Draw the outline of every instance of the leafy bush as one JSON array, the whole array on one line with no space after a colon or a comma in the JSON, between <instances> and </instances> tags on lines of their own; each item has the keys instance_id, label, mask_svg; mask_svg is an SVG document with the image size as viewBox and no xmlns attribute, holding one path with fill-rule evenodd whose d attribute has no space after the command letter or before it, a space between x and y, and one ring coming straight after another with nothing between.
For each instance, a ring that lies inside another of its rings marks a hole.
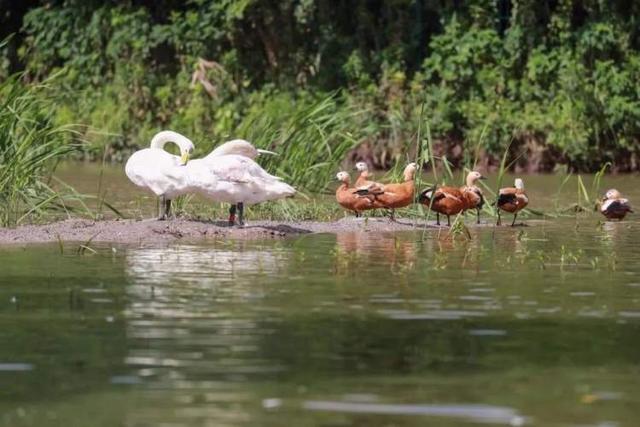
<instances>
[{"instance_id":1,"label":"leafy bush","mask_svg":"<svg viewBox=\"0 0 640 427\"><path fill-rule=\"evenodd\" d=\"M99 131L84 136L92 143L84 148L87 156L98 156L107 148L111 159L122 162L134 148L145 144L156 130L169 127L208 143L199 145L204 152L212 143L251 134L266 144L266 118L276 129L270 137L282 141L287 122L301 123L308 105L333 93L331 112L347 122L329 126L341 135L348 129L359 147L349 155L364 158L377 166L389 167L412 156L416 130L428 120L437 152L459 165L469 162L477 147L486 166L497 166L505 149L517 167L545 171L564 164L571 169L597 171L602 163L612 162L614 171L640 169L640 33L637 29L638 4L589 0L473 0L466 2L397 0L392 2L336 2L317 0L266 2L250 0L112 3L67 1L34 7L24 16L22 32L14 41L30 79L40 80L64 66L66 74L59 87L56 123L82 122ZM5 70L12 61L4 48L0 69ZM200 70L203 58L216 66ZM262 132L250 132L254 125Z\"/></svg>"}]
</instances>

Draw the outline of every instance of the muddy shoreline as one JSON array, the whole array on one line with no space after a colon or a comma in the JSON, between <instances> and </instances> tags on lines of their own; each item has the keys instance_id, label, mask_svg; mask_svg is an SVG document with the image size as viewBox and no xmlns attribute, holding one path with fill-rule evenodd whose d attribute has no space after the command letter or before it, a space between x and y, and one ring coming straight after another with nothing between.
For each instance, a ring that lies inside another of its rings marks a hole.
<instances>
[{"instance_id":1,"label":"muddy shoreline","mask_svg":"<svg viewBox=\"0 0 640 427\"><path fill-rule=\"evenodd\" d=\"M280 238L315 233L372 232L384 232L438 229L434 221L415 220L404 218L392 222L385 218L345 218L334 222L296 221L255 221L248 223L244 228L230 227L223 221L201 221L185 219L174 219L167 221L159 221L154 219L140 220L101 220L73 219L40 225L26 225L15 228L0 228L0 245L40 243L63 241L68 242L98 242L128 244L168 243L178 241L202 241L220 239L259 239Z\"/></svg>"}]
</instances>

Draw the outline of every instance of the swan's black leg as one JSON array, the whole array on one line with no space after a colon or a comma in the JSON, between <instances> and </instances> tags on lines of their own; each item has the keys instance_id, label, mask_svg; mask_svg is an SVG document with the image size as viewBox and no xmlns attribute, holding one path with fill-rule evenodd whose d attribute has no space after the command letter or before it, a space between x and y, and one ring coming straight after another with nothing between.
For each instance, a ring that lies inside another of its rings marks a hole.
<instances>
[{"instance_id":1,"label":"swan's black leg","mask_svg":"<svg viewBox=\"0 0 640 427\"><path fill-rule=\"evenodd\" d=\"M171 200L166 199L166 196L163 195L161 199L161 203L160 210L162 210L162 214L159 216L158 220L164 220L168 219L170 210Z\"/></svg>"},{"instance_id":2,"label":"swan's black leg","mask_svg":"<svg viewBox=\"0 0 640 427\"><path fill-rule=\"evenodd\" d=\"M233 226L235 224L236 216L236 211L237 209L235 204L232 204L229 210L229 218L228 220L229 226Z\"/></svg>"},{"instance_id":3,"label":"swan's black leg","mask_svg":"<svg viewBox=\"0 0 640 427\"><path fill-rule=\"evenodd\" d=\"M515 224L517 216L517 212L513 214L515 215L514 216L513 221L511 225L512 227L516 225Z\"/></svg>"},{"instance_id":4,"label":"swan's black leg","mask_svg":"<svg viewBox=\"0 0 640 427\"><path fill-rule=\"evenodd\" d=\"M171 212L171 199L166 199L165 202L165 212L164 216L168 219L170 218Z\"/></svg>"},{"instance_id":5,"label":"swan's black leg","mask_svg":"<svg viewBox=\"0 0 640 427\"><path fill-rule=\"evenodd\" d=\"M238 214L238 225L242 227L244 226L244 204L241 202L237 204Z\"/></svg>"}]
</instances>

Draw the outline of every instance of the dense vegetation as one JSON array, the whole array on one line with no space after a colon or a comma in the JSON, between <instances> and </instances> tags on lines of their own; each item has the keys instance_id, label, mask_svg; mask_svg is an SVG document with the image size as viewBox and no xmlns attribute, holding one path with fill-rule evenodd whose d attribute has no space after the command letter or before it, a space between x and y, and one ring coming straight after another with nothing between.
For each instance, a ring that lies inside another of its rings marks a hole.
<instances>
[{"instance_id":1,"label":"dense vegetation","mask_svg":"<svg viewBox=\"0 0 640 427\"><path fill-rule=\"evenodd\" d=\"M460 166L478 157L486 166L497 165L506 149L515 167L538 171L566 165L573 170L596 171L609 160L618 171L640 170L640 3L628 1L564 0L473 0L467 2L423 0L368 1L288 0L93 1L89 0L14 1L0 0L0 36L16 33L2 49L0 76L23 70L25 82L39 82L62 69L54 88L56 99L55 124L79 123L89 125L84 133L84 156L101 157L106 148L109 159L122 160L132 149L146 144L156 130L169 127L192 137L202 153L228 137L243 137L288 153L275 164L279 173L300 182L314 176L308 188L318 188L333 169L325 166L322 174L303 172L316 162L335 163L350 153L385 168L415 155L417 129L428 124L435 152ZM295 156L296 166L286 167Z\"/></svg>"}]
</instances>

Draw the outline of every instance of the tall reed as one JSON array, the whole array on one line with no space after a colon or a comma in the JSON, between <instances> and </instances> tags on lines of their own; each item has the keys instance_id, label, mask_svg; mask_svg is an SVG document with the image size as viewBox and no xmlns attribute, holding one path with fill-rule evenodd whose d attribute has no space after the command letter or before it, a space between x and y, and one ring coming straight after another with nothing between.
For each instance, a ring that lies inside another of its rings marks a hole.
<instances>
[{"instance_id":1,"label":"tall reed","mask_svg":"<svg viewBox=\"0 0 640 427\"><path fill-rule=\"evenodd\" d=\"M69 127L56 127L53 123L53 101L47 94L49 80L37 85L23 84L20 75L13 75L0 84L0 225L5 226L15 225L28 216L41 214L49 210L65 210L65 201L50 185L51 177L57 162L72 151L73 147L65 143L65 135L73 130Z\"/></svg>"},{"instance_id":2,"label":"tall reed","mask_svg":"<svg viewBox=\"0 0 640 427\"><path fill-rule=\"evenodd\" d=\"M347 154L357 143L351 134L348 123L356 123L355 117L360 113L337 103L335 94L321 99L302 99L295 105L289 105L290 98L283 104L283 100L275 99L260 109L249 114L238 128L237 135L253 142L256 146L276 151L278 156L265 156L259 161L273 173L284 178L300 190L307 191L321 192L333 181L340 164L345 158Z\"/></svg>"}]
</instances>

